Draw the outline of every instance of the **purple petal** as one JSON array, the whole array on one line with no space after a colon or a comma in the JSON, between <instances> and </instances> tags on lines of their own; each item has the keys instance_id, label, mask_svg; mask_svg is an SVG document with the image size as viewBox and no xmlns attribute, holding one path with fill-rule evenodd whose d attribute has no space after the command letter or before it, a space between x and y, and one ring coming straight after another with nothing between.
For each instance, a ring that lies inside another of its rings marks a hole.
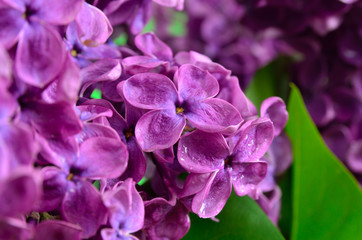
<instances>
[{"instance_id":1,"label":"purple petal","mask_svg":"<svg viewBox=\"0 0 362 240\"><path fill-rule=\"evenodd\" d=\"M80 240L81 238L82 229L78 226L64 221L46 220L48 221L43 221L39 224L36 226L34 239L32 240L54 239L59 240Z\"/></svg>"},{"instance_id":2,"label":"purple petal","mask_svg":"<svg viewBox=\"0 0 362 240\"><path fill-rule=\"evenodd\" d=\"M309 99L305 99L308 111L310 114L313 120L317 126L324 126L331 122L335 117L335 111L333 107L333 103L331 99L327 94L323 93L319 93Z\"/></svg>"},{"instance_id":3,"label":"purple petal","mask_svg":"<svg viewBox=\"0 0 362 240\"><path fill-rule=\"evenodd\" d=\"M240 88L239 79L233 76L231 77L222 81L219 81L220 87L220 91L216 98L218 98L222 99L230 103L237 108L243 118L247 118L253 116L257 116L258 114L257 110L253 103L248 99Z\"/></svg>"},{"instance_id":4,"label":"purple petal","mask_svg":"<svg viewBox=\"0 0 362 240\"><path fill-rule=\"evenodd\" d=\"M13 64L8 53L5 48L0 46L0 65L2 66L0 69L0 76L1 90L3 90L11 84L12 74L12 66ZM0 38L1 40L1 36Z\"/></svg>"},{"instance_id":5,"label":"purple petal","mask_svg":"<svg viewBox=\"0 0 362 240\"><path fill-rule=\"evenodd\" d=\"M18 214L23 214L27 213L31 211L38 198L40 197L41 191L40 185L41 181L37 173L29 169L23 169L16 172L12 172L12 176L7 179L6 181L1 184L0 191L1 198L0 199L0 212L1 216L18 216Z\"/></svg>"},{"instance_id":6,"label":"purple petal","mask_svg":"<svg viewBox=\"0 0 362 240\"><path fill-rule=\"evenodd\" d=\"M238 162L243 162L257 160L261 158L265 154L269 147L272 141L274 136L273 125L269 119L263 118L258 118L260 119L253 120L246 123L242 127L238 134L239 139L235 146L234 151L233 149L234 160Z\"/></svg>"},{"instance_id":7,"label":"purple petal","mask_svg":"<svg viewBox=\"0 0 362 240\"><path fill-rule=\"evenodd\" d=\"M133 76L126 81L121 85L117 86L118 92L120 92L130 104L136 107L144 109L159 109L174 108L176 102L178 97L175 85L173 83L169 78L163 75L155 73L141 73Z\"/></svg>"},{"instance_id":8,"label":"purple petal","mask_svg":"<svg viewBox=\"0 0 362 240\"><path fill-rule=\"evenodd\" d=\"M135 39L135 44L139 50L144 53L144 54L155 58L158 59L166 61L171 61L172 59L173 54L171 49L154 34L152 33L145 33L138 35Z\"/></svg>"},{"instance_id":9,"label":"purple petal","mask_svg":"<svg viewBox=\"0 0 362 240\"><path fill-rule=\"evenodd\" d=\"M100 137L95 137L87 140L81 144L80 149L80 157L76 163L76 167L83 170L81 174L84 177L96 179L101 178L114 178L118 177L123 173L127 166L128 156L128 152L126 146L119 140L114 139L110 138Z\"/></svg>"},{"instance_id":10,"label":"purple petal","mask_svg":"<svg viewBox=\"0 0 362 240\"><path fill-rule=\"evenodd\" d=\"M107 81L115 81L121 76L122 70L119 60L115 59L103 59L93 63L93 64L83 68L81 71L81 77L82 81L81 94L83 94L88 87L95 83Z\"/></svg>"},{"instance_id":11,"label":"purple petal","mask_svg":"<svg viewBox=\"0 0 362 240\"><path fill-rule=\"evenodd\" d=\"M341 122L346 122L350 121L356 113L356 112L360 111L361 107L361 102L360 104L359 100L352 90L348 88L344 87L336 87L336 88L330 91L329 92L330 95L334 103L334 106L336 114L336 119Z\"/></svg>"},{"instance_id":12,"label":"purple petal","mask_svg":"<svg viewBox=\"0 0 362 240\"><path fill-rule=\"evenodd\" d=\"M153 153L157 160L160 162L172 164L174 161L175 157L174 153L173 146L165 149L154 151Z\"/></svg>"},{"instance_id":13,"label":"purple petal","mask_svg":"<svg viewBox=\"0 0 362 240\"><path fill-rule=\"evenodd\" d=\"M62 102L51 104L47 104L39 102L30 102L23 105L23 113L29 121L31 121L36 130L44 136L52 138L57 137L64 137L76 134L82 130L82 124L75 112L75 111L72 105L64 102ZM57 126L56 128L53 126Z\"/></svg>"},{"instance_id":14,"label":"purple petal","mask_svg":"<svg viewBox=\"0 0 362 240\"><path fill-rule=\"evenodd\" d=\"M355 142L354 141L351 145L348 151L347 156L347 163L353 172L362 173L362 140L359 141Z\"/></svg>"},{"instance_id":15,"label":"purple petal","mask_svg":"<svg viewBox=\"0 0 362 240\"><path fill-rule=\"evenodd\" d=\"M56 25L64 25L68 24L73 21L81 9L83 2L82 0L69 0L53 1L42 0L38 1L41 6L36 14L37 17L49 23Z\"/></svg>"},{"instance_id":16,"label":"purple petal","mask_svg":"<svg viewBox=\"0 0 362 240\"><path fill-rule=\"evenodd\" d=\"M351 134L347 126L346 126L338 124L331 126L324 131L322 133L323 138L327 145L332 151L340 160L345 161L346 155L349 148L351 144Z\"/></svg>"},{"instance_id":17,"label":"purple petal","mask_svg":"<svg viewBox=\"0 0 362 240\"><path fill-rule=\"evenodd\" d=\"M20 35L15 61L15 68L19 77L26 83L38 87L43 87L54 79L59 73L62 68L65 57L65 52L63 44L58 33L51 27L45 24L32 23L25 26L23 31Z\"/></svg>"},{"instance_id":18,"label":"purple petal","mask_svg":"<svg viewBox=\"0 0 362 240\"><path fill-rule=\"evenodd\" d=\"M130 178L123 183L118 185L112 190L104 194L105 204L111 211L110 223L114 229L118 229L120 227L125 232L130 233L135 232L139 230L143 227L144 215L144 208L143 201L141 197L135 188L135 184Z\"/></svg>"},{"instance_id":19,"label":"purple petal","mask_svg":"<svg viewBox=\"0 0 362 240\"><path fill-rule=\"evenodd\" d=\"M288 136L284 133L283 133L278 136L274 138L272 142L268 151L269 156L274 159L275 163L275 175L280 175L291 165L293 157L292 148L291 143Z\"/></svg>"},{"instance_id":20,"label":"purple petal","mask_svg":"<svg viewBox=\"0 0 362 240\"><path fill-rule=\"evenodd\" d=\"M201 191L206 185L210 177L213 173L208 173L200 174L190 173L187 177L185 181L183 189L179 197L182 198L193 195Z\"/></svg>"},{"instance_id":21,"label":"purple petal","mask_svg":"<svg viewBox=\"0 0 362 240\"><path fill-rule=\"evenodd\" d=\"M44 167L42 170L43 184L42 188L43 194L41 199L35 208L37 211L42 212L51 211L59 207L62 201L66 191L68 183L66 173L58 168L52 167Z\"/></svg>"},{"instance_id":22,"label":"purple petal","mask_svg":"<svg viewBox=\"0 0 362 240\"><path fill-rule=\"evenodd\" d=\"M145 230L147 233L147 239L182 239L188 231L190 227L190 219L188 214L188 210L184 206L184 205L178 202L175 206L168 210L163 219L155 225Z\"/></svg>"},{"instance_id":23,"label":"purple petal","mask_svg":"<svg viewBox=\"0 0 362 240\"><path fill-rule=\"evenodd\" d=\"M80 110L80 119L83 121L91 121L97 118L102 117L112 117L113 113L111 109L102 106L94 105L81 105L76 107L78 108L76 109Z\"/></svg>"},{"instance_id":24,"label":"purple petal","mask_svg":"<svg viewBox=\"0 0 362 240\"><path fill-rule=\"evenodd\" d=\"M4 148L10 153L8 157L10 162L11 166L14 167L21 165L31 165L36 157L38 144L34 140L33 134L29 126L22 123L12 124L0 125L0 139L6 143L0 147Z\"/></svg>"},{"instance_id":25,"label":"purple petal","mask_svg":"<svg viewBox=\"0 0 362 240\"><path fill-rule=\"evenodd\" d=\"M229 103L223 100L219 99L206 99L197 104L195 102L194 105L187 106L185 114L190 123L200 130L207 132L219 132L225 134L230 134L236 131L242 121L240 114L236 108Z\"/></svg>"},{"instance_id":26,"label":"purple petal","mask_svg":"<svg viewBox=\"0 0 362 240\"><path fill-rule=\"evenodd\" d=\"M133 75L139 73L151 72L151 70L155 69L161 66L166 67L170 64L166 61L161 61L157 59L147 56L131 56L122 60L122 63L125 69L126 73Z\"/></svg>"},{"instance_id":27,"label":"purple petal","mask_svg":"<svg viewBox=\"0 0 362 240\"><path fill-rule=\"evenodd\" d=\"M177 82L178 89L181 97L183 101L190 101L201 100L207 98L214 97L219 91L219 86L217 81L210 73L199 68L189 64L186 64L181 66L175 74L175 82Z\"/></svg>"},{"instance_id":28,"label":"purple petal","mask_svg":"<svg viewBox=\"0 0 362 240\"><path fill-rule=\"evenodd\" d=\"M224 161L229 154L229 149L225 140L221 133L208 133L197 130L189 134L182 136L178 145L178 150L177 154L179 162L187 171L194 173L206 173L211 172L215 170L224 168Z\"/></svg>"},{"instance_id":29,"label":"purple petal","mask_svg":"<svg viewBox=\"0 0 362 240\"><path fill-rule=\"evenodd\" d=\"M137 124L135 129L135 133L137 140L141 147L145 151L152 151L156 150L163 149L170 147L178 141L186 123L185 118L176 114L175 110L154 110L147 113L140 118Z\"/></svg>"},{"instance_id":30,"label":"purple petal","mask_svg":"<svg viewBox=\"0 0 362 240\"><path fill-rule=\"evenodd\" d=\"M31 239L31 229L30 229L25 221L15 218L9 218L1 217L0 220L0 237L3 239Z\"/></svg>"},{"instance_id":31,"label":"purple petal","mask_svg":"<svg viewBox=\"0 0 362 240\"><path fill-rule=\"evenodd\" d=\"M267 162L257 161L259 162L232 162L232 180L235 192L239 196L243 196L247 194L253 198L257 198L256 185L262 181L265 177L267 173Z\"/></svg>"},{"instance_id":32,"label":"purple petal","mask_svg":"<svg viewBox=\"0 0 362 240\"><path fill-rule=\"evenodd\" d=\"M5 48L9 48L11 47L17 42L20 31L21 31L25 24L25 20L22 17L22 12L19 11L11 8L0 8L0 44L4 46Z\"/></svg>"},{"instance_id":33,"label":"purple petal","mask_svg":"<svg viewBox=\"0 0 362 240\"><path fill-rule=\"evenodd\" d=\"M125 135L124 134L123 132L128 129L128 125L124 118L120 115L110 102L106 101L108 100L100 99L91 99L93 100L89 100L83 103L83 105L90 105L97 106L101 106L108 109L112 111L112 116L110 116L108 117L108 121L111 127L121 136ZM126 107L126 116L127 114L127 105Z\"/></svg>"},{"instance_id":34,"label":"purple petal","mask_svg":"<svg viewBox=\"0 0 362 240\"><path fill-rule=\"evenodd\" d=\"M270 219L273 223L277 226L280 215L281 201L281 196L282 194L280 189L278 186L270 193L272 194L268 193L268 198L265 194L261 194L257 202Z\"/></svg>"},{"instance_id":35,"label":"purple petal","mask_svg":"<svg viewBox=\"0 0 362 240\"><path fill-rule=\"evenodd\" d=\"M208 218L216 216L221 211L230 195L232 190L231 177L229 172L227 169L223 169L214 172L210 177L208 182L204 189L200 192L195 195L192 202L192 211L202 218Z\"/></svg>"},{"instance_id":36,"label":"purple petal","mask_svg":"<svg viewBox=\"0 0 362 240\"><path fill-rule=\"evenodd\" d=\"M76 21L78 29L79 38L84 45L92 47L95 47L104 43L105 43L110 36L112 34L113 30L112 26L103 12L97 8L89 4L83 3L81 10L76 17Z\"/></svg>"},{"instance_id":37,"label":"purple petal","mask_svg":"<svg viewBox=\"0 0 362 240\"><path fill-rule=\"evenodd\" d=\"M83 230L82 234L82 238L88 238L96 234L97 230L101 225L106 223L107 210L102 201L101 195L100 194L91 183L84 181L80 181L75 183L71 183L62 203L62 214L64 219L72 223L77 224L81 226Z\"/></svg>"},{"instance_id":38,"label":"purple petal","mask_svg":"<svg viewBox=\"0 0 362 240\"><path fill-rule=\"evenodd\" d=\"M142 150L138 144L135 137L131 136L128 140L127 143L127 147L129 155L129 159L128 161L127 168L120 178L124 179L131 178L136 182L139 182L143 177L146 171L147 164L146 163L146 159Z\"/></svg>"},{"instance_id":39,"label":"purple petal","mask_svg":"<svg viewBox=\"0 0 362 240\"><path fill-rule=\"evenodd\" d=\"M277 97L271 97L265 100L264 100L261 106L260 115L261 117L265 117L270 119L273 123L274 129L274 136L278 136L284 128L287 122L288 118L288 113L286 109L286 106L284 102L281 98Z\"/></svg>"},{"instance_id":40,"label":"purple petal","mask_svg":"<svg viewBox=\"0 0 362 240\"><path fill-rule=\"evenodd\" d=\"M70 59L69 55L67 55L61 72L55 79L42 93L42 98L45 102L49 103L53 103L63 101L74 103L77 101L80 88L81 84L80 73L78 66Z\"/></svg>"},{"instance_id":41,"label":"purple petal","mask_svg":"<svg viewBox=\"0 0 362 240\"><path fill-rule=\"evenodd\" d=\"M15 113L17 108L19 107L16 100L13 95L8 92L5 86L1 85L0 88L0 100L1 104L0 113L0 122L2 122L6 123L12 118Z\"/></svg>"}]
</instances>

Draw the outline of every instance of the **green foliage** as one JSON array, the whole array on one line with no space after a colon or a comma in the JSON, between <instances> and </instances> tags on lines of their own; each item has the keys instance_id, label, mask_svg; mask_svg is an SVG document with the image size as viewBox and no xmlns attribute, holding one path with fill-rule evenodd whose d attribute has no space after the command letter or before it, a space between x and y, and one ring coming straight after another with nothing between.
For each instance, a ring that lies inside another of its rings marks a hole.
<instances>
[{"instance_id":1,"label":"green foliage","mask_svg":"<svg viewBox=\"0 0 362 240\"><path fill-rule=\"evenodd\" d=\"M200 219L196 214L191 214L191 226L190 230L184 238L186 240L191 239L204 240L229 239L252 240L282 240L284 239L276 227L272 223L255 201L246 196L242 197L238 197L236 194L232 193L224 208L216 218L220 220L220 222L215 222L209 219Z\"/></svg>"},{"instance_id":2,"label":"green foliage","mask_svg":"<svg viewBox=\"0 0 362 240\"><path fill-rule=\"evenodd\" d=\"M123 32L118 36L118 37L113 40L113 41L116 45L121 46L126 45L128 40L128 36L127 33Z\"/></svg>"},{"instance_id":3,"label":"green foliage","mask_svg":"<svg viewBox=\"0 0 362 240\"><path fill-rule=\"evenodd\" d=\"M101 90L97 89L94 89L93 92L92 92L90 97L94 99L101 99L102 98L102 94Z\"/></svg>"},{"instance_id":4,"label":"green foliage","mask_svg":"<svg viewBox=\"0 0 362 240\"><path fill-rule=\"evenodd\" d=\"M288 105L288 109L290 118L286 129L292 141L294 157L292 190L293 194L292 199L293 210L291 240L303 240L307 239L320 240L355 240L362 239L362 232L360 228L362 225L362 193L358 184L351 174L335 156L330 151L324 143L316 127L310 117L304 105L302 97L296 86L292 85L292 90Z\"/></svg>"}]
</instances>

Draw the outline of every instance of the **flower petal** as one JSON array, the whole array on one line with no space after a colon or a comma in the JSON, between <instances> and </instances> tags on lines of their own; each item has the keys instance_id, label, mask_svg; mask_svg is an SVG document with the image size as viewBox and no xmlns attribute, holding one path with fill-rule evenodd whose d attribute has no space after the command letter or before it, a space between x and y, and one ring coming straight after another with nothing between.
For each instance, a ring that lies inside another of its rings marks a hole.
<instances>
[{"instance_id":1,"label":"flower petal","mask_svg":"<svg viewBox=\"0 0 362 240\"><path fill-rule=\"evenodd\" d=\"M79 38L84 45L91 47L95 47L104 43L105 43L110 36L112 34L113 30L112 26L107 18L103 12L97 8L84 2L82 7L76 18L76 21L78 29Z\"/></svg>"},{"instance_id":2,"label":"flower petal","mask_svg":"<svg viewBox=\"0 0 362 240\"><path fill-rule=\"evenodd\" d=\"M166 61L171 61L172 59L173 54L171 49L153 33L150 32L148 33L141 34L135 37L135 44L139 50L143 52L144 54L155 58L158 59Z\"/></svg>"},{"instance_id":3,"label":"flower petal","mask_svg":"<svg viewBox=\"0 0 362 240\"><path fill-rule=\"evenodd\" d=\"M210 177L207 184L203 190L195 195L192 202L192 211L202 218L208 218L216 216L221 211L230 195L232 190L231 177L229 172L227 169L217 170Z\"/></svg>"},{"instance_id":4,"label":"flower petal","mask_svg":"<svg viewBox=\"0 0 362 240\"><path fill-rule=\"evenodd\" d=\"M104 197L106 206L112 209L110 220L111 225L116 229L120 227L125 232L130 233L135 232L139 230L143 227L144 217L144 206L143 201L136 189L133 180L129 179L124 182L115 186L115 188L110 191L106 193Z\"/></svg>"},{"instance_id":5,"label":"flower petal","mask_svg":"<svg viewBox=\"0 0 362 240\"><path fill-rule=\"evenodd\" d=\"M178 97L175 85L173 83L169 78L164 75L155 73L141 73L133 76L123 83L123 88L122 85L117 86L118 91L123 93L121 93L130 104L136 107L144 109L159 109L174 108L176 102Z\"/></svg>"},{"instance_id":6,"label":"flower petal","mask_svg":"<svg viewBox=\"0 0 362 240\"><path fill-rule=\"evenodd\" d=\"M37 131L45 137L53 138L56 137L64 137L76 134L82 130L82 124L77 115L72 105L68 103L62 102L52 104L48 104L40 102L27 102L22 105L23 109L23 113L26 117L27 120L31 122Z\"/></svg>"},{"instance_id":7,"label":"flower petal","mask_svg":"<svg viewBox=\"0 0 362 240\"><path fill-rule=\"evenodd\" d=\"M14 168L20 165L32 165L37 153L37 149L38 145L34 140L33 134L31 128L27 125L20 122L17 124L8 124L0 125L0 138L5 143L0 147L5 149L11 153L8 157L12 168Z\"/></svg>"},{"instance_id":8,"label":"flower petal","mask_svg":"<svg viewBox=\"0 0 362 240\"><path fill-rule=\"evenodd\" d=\"M269 119L265 118L261 118L249 121L243 125L241 129L237 135L239 139L238 140L233 151L234 159L235 161L240 162L251 161L260 159L264 155L268 149L272 141L274 136L273 125Z\"/></svg>"},{"instance_id":9,"label":"flower petal","mask_svg":"<svg viewBox=\"0 0 362 240\"><path fill-rule=\"evenodd\" d=\"M84 181L77 181L79 182L72 183L67 192L64 198L62 205L62 214L64 219L72 223L77 224L81 226L83 230L82 234L82 238L88 238L96 234L97 230L101 225L106 223L107 209L104 205L100 194L91 183Z\"/></svg>"},{"instance_id":10,"label":"flower petal","mask_svg":"<svg viewBox=\"0 0 362 240\"><path fill-rule=\"evenodd\" d=\"M95 137L87 140L82 143L80 147L80 156L78 160L75 164L75 167L83 170L81 174L84 177L95 179L104 178L114 178L119 177L123 173L127 166L128 156L128 152L125 144L118 140L111 138L99 137Z\"/></svg>"},{"instance_id":11,"label":"flower petal","mask_svg":"<svg viewBox=\"0 0 362 240\"><path fill-rule=\"evenodd\" d=\"M47 220L48 221L43 221L36 226L35 233L33 240L53 239L62 240L80 240L81 238L82 229L78 226L65 221Z\"/></svg>"},{"instance_id":12,"label":"flower petal","mask_svg":"<svg viewBox=\"0 0 362 240\"><path fill-rule=\"evenodd\" d=\"M190 101L201 100L207 98L216 96L219 91L219 85L216 79L208 72L201 69L190 64L183 64L178 70L175 74L175 81L177 84L180 95L183 101Z\"/></svg>"},{"instance_id":13,"label":"flower petal","mask_svg":"<svg viewBox=\"0 0 362 240\"><path fill-rule=\"evenodd\" d=\"M176 114L175 110L154 110L147 113L140 118L136 126L135 130L135 134L138 142L143 150L148 152L156 150L164 149L170 147L176 143L179 139L186 122L185 118Z\"/></svg>"},{"instance_id":14,"label":"flower petal","mask_svg":"<svg viewBox=\"0 0 362 240\"><path fill-rule=\"evenodd\" d=\"M347 163L348 165L352 170L353 171L358 173L362 173L362 140L358 140L360 141L353 142L351 145L349 150L347 154Z\"/></svg>"},{"instance_id":15,"label":"flower petal","mask_svg":"<svg viewBox=\"0 0 362 240\"><path fill-rule=\"evenodd\" d=\"M49 86L45 89L43 91L41 95L43 100L48 103L51 103L63 101L74 103L78 100L78 94L80 89L81 83L79 67L74 63L68 55L67 55L61 72Z\"/></svg>"},{"instance_id":16,"label":"flower petal","mask_svg":"<svg viewBox=\"0 0 362 240\"><path fill-rule=\"evenodd\" d=\"M262 181L265 177L267 173L267 162L257 161L259 162L232 162L232 182L234 187L235 193L239 196L243 196L248 194L248 195L256 200L257 196L256 185Z\"/></svg>"},{"instance_id":17,"label":"flower petal","mask_svg":"<svg viewBox=\"0 0 362 240\"><path fill-rule=\"evenodd\" d=\"M82 81L81 94L83 94L88 87L95 83L107 81L115 81L121 76L122 70L119 60L115 59L102 59L88 66L81 69L81 77Z\"/></svg>"},{"instance_id":18,"label":"flower petal","mask_svg":"<svg viewBox=\"0 0 362 240\"><path fill-rule=\"evenodd\" d=\"M38 87L43 87L53 80L59 73L62 68L65 57L65 52L63 44L58 33L51 27L45 24L32 23L25 25L24 30L20 35L15 61L15 68L19 77L26 83Z\"/></svg>"},{"instance_id":19,"label":"flower petal","mask_svg":"<svg viewBox=\"0 0 362 240\"><path fill-rule=\"evenodd\" d=\"M236 131L242 121L240 114L236 108L229 103L223 100L219 99L206 99L196 104L192 105L188 104L185 110L185 114L188 120L197 128L203 131L208 132L219 132L225 134L230 134Z\"/></svg>"},{"instance_id":20,"label":"flower petal","mask_svg":"<svg viewBox=\"0 0 362 240\"><path fill-rule=\"evenodd\" d=\"M19 11L11 8L0 8L0 44L4 46L5 48L9 48L11 47L17 42L20 31L21 31L25 24L25 20L22 17L22 12Z\"/></svg>"},{"instance_id":21,"label":"flower petal","mask_svg":"<svg viewBox=\"0 0 362 240\"><path fill-rule=\"evenodd\" d=\"M30 169L23 169L18 172L12 172L12 175L6 181L1 184L0 191L1 198L0 199L0 212L1 216L17 217L19 213L20 214L24 214L31 211L34 205L40 196L41 192L40 184L41 184L38 174Z\"/></svg>"},{"instance_id":22,"label":"flower petal","mask_svg":"<svg viewBox=\"0 0 362 240\"><path fill-rule=\"evenodd\" d=\"M161 61L157 59L153 58L149 56L132 56L125 58L121 61L125 69L126 73L133 75L138 73L142 73L149 72L152 70L162 66L166 68L169 64L169 62L165 61Z\"/></svg>"},{"instance_id":23,"label":"flower petal","mask_svg":"<svg viewBox=\"0 0 362 240\"><path fill-rule=\"evenodd\" d=\"M284 102L281 98L277 97L271 97L265 100L264 100L261 106L260 115L262 117L271 118L269 119L273 122L274 130L274 136L278 136L284 128L287 122L288 118L288 113L286 109L286 106Z\"/></svg>"},{"instance_id":24,"label":"flower petal","mask_svg":"<svg viewBox=\"0 0 362 240\"><path fill-rule=\"evenodd\" d=\"M38 12L36 12L36 16L41 19L49 23L56 25L64 25L68 24L73 21L81 9L83 1L81 0L70 0L52 1L42 0L38 1L40 6Z\"/></svg>"},{"instance_id":25,"label":"flower petal","mask_svg":"<svg viewBox=\"0 0 362 240\"><path fill-rule=\"evenodd\" d=\"M146 163L146 159L142 150L138 144L135 137L131 136L128 140L127 143L127 147L129 155L129 159L128 161L127 168L123 174L122 173L121 179L123 179L132 178L135 182L139 182L143 177L146 171L147 164Z\"/></svg>"},{"instance_id":26,"label":"flower petal","mask_svg":"<svg viewBox=\"0 0 362 240\"><path fill-rule=\"evenodd\" d=\"M179 163L188 171L194 173L207 173L224 167L224 161L227 157L229 153L229 149L225 140L221 133L209 133L203 132L199 130L196 130L191 133L182 136L178 145L178 150L177 155Z\"/></svg>"},{"instance_id":27,"label":"flower petal","mask_svg":"<svg viewBox=\"0 0 362 240\"><path fill-rule=\"evenodd\" d=\"M65 172L55 167L49 166L51 167L44 167L41 171L43 179L43 186L42 184L43 194L41 199L38 203L36 207L35 206L36 211L42 212L51 211L59 207L62 201L65 194L67 188L68 182L66 178L67 177Z\"/></svg>"}]
</instances>

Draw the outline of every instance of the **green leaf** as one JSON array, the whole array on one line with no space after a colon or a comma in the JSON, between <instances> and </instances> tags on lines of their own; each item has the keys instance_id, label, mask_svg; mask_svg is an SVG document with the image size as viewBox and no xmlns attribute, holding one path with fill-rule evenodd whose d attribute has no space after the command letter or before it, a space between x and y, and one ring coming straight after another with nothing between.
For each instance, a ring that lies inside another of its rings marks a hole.
<instances>
[{"instance_id":1,"label":"green leaf","mask_svg":"<svg viewBox=\"0 0 362 240\"><path fill-rule=\"evenodd\" d=\"M188 19L187 15L183 12L176 12L176 10L173 14L173 18L172 21L168 27L168 33L172 36L177 37L181 37L186 35L187 29L186 24Z\"/></svg>"},{"instance_id":2,"label":"green leaf","mask_svg":"<svg viewBox=\"0 0 362 240\"><path fill-rule=\"evenodd\" d=\"M153 18L151 18L147 23L142 31L142 33L153 32L154 32L155 28L155 19Z\"/></svg>"},{"instance_id":3,"label":"green leaf","mask_svg":"<svg viewBox=\"0 0 362 240\"><path fill-rule=\"evenodd\" d=\"M289 84L289 77L287 74L287 66L289 62L287 58L279 58L268 65L264 67L257 71L253 79L249 85L245 92L246 95L259 110L262 103L266 98L274 96L278 96L285 100L288 96Z\"/></svg>"},{"instance_id":4,"label":"green leaf","mask_svg":"<svg viewBox=\"0 0 362 240\"><path fill-rule=\"evenodd\" d=\"M90 97L94 99L101 99L102 98L102 94L101 90L97 89L94 89L93 92L92 92Z\"/></svg>"},{"instance_id":5,"label":"green leaf","mask_svg":"<svg viewBox=\"0 0 362 240\"><path fill-rule=\"evenodd\" d=\"M224 240L229 239L252 240L282 240L284 239L276 227L272 223L257 204L255 201L246 196L242 197L238 197L236 194L232 193L224 208L218 216L215 216L221 221L217 223L209 219L200 219L196 214L191 214L191 229L183 239L188 240L188 239L203 240Z\"/></svg>"},{"instance_id":6,"label":"green leaf","mask_svg":"<svg viewBox=\"0 0 362 240\"><path fill-rule=\"evenodd\" d=\"M126 45L128 40L128 36L127 33L123 32L118 36L118 37L113 40L113 41L116 45L121 46Z\"/></svg>"},{"instance_id":7,"label":"green leaf","mask_svg":"<svg viewBox=\"0 0 362 240\"><path fill-rule=\"evenodd\" d=\"M289 101L288 108L290 118L287 125L287 131L292 141L294 155L293 172L293 207L291 240L303 240L307 239L320 240L358 240L362 239L362 192L357 182L349 172L343 165L329 150L324 143L316 127L308 114L300 93L296 86L292 84L292 90Z\"/></svg>"}]
</instances>

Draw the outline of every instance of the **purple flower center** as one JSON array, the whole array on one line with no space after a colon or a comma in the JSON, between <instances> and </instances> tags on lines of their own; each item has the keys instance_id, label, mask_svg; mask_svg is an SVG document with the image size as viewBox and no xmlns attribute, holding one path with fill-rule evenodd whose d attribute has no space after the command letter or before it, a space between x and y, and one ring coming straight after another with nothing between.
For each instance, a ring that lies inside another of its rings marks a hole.
<instances>
[{"instance_id":1,"label":"purple flower center","mask_svg":"<svg viewBox=\"0 0 362 240\"><path fill-rule=\"evenodd\" d=\"M29 6L26 6L25 12L22 14L22 16L24 19L29 21L29 18L37 12L36 10Z\"/></svg>"}]
</instances>

